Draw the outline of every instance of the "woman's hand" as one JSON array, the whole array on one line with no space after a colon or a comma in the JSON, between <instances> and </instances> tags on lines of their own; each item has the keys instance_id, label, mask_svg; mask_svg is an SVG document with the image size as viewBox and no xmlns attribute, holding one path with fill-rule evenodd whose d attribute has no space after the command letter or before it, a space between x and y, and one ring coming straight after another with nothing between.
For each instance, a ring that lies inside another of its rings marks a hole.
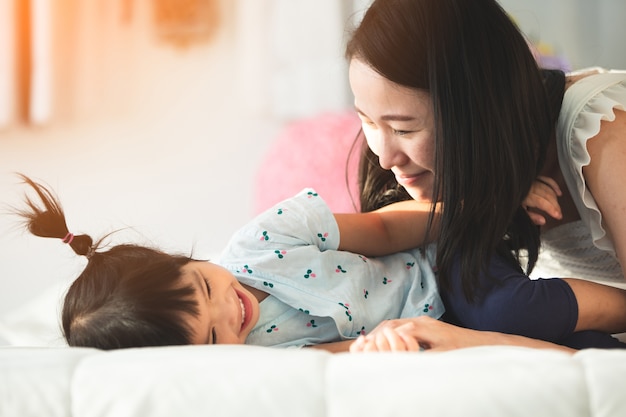
<instances>
[{"instance_id":1,"label":"woman's hand","mask_svg":"<svg viewBox=\"0 0 626 417\"><path fill-rule=\"evenodd\" d=\"M558 199L563 193L557 183L550 177L539 176L534 182L528 195L523 202L522 205L535 225L541 226L545 224L546 220L545 216L548 215L555 219L560 220L562 215Z\"/></svg>"}]
</instances>

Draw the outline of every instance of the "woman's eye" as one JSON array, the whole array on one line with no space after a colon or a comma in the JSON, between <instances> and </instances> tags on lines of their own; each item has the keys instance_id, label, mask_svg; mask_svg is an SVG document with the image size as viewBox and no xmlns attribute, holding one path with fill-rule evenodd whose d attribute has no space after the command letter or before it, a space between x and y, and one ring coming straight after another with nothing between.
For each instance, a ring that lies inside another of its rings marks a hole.
<instances>
[{"instance_id":1,"label":"woman's eye","mask_svg":"<svg viewBox=\"0 0 626 417\"><path fill-rule=\"evenodd\" d=\"M398 130L394 129L393 132L395 135L402 136L412 133L410 131L402 130Z\"/></svg>"},{"instance_id":2,"label":"woman's eye","mask_svg":"<svg viewBox=\"0 0 626 417\"><path fill-rule=\"evenodd\" d=\"M366 120L362 119L362 121L361 119L362 125L367 125L365 126L373 127L375 126L374 122L373 122L370 120Z\"/></svg>"}]
</instances>

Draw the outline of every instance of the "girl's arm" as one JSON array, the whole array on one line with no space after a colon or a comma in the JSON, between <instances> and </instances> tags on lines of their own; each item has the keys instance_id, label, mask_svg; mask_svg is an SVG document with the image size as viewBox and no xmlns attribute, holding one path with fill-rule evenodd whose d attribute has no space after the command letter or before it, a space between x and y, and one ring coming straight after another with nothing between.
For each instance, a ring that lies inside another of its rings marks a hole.
<instances>
[{"instance_id":1,"label":"girl's arm","mask_svg":"<svg viewBox=\"0 0 626 417\"><path fill-rule=\"evenodd\" d=\"M334 214L340 231L340 249L362 254L366 256L381 256L417 247L421 245L435 240L437 227L437 214L434 218L430 236L426 237L426 228L431 207L430 203L419 203L413 200L409 200L391 204L375 211L367 213ZM558 219L562 216L557 198L561 195L561 191L555 181L547 177L539 177L534 183L532 188L523 204L535 224L540 225L545 223L544 214ZM436 211L438 214L439 206Z\"/></svg>"},{"instance_id":2,"label":"girl's arm","mask_svg":"<svg viewBox=\"0 0 626 417\"><path fill-rule=\"evenodd\" d=\"M434 241L434 235L426 237L426 229L431 205L410 200L391 204L375 211L366 213L334 214L340 233L340 239L339 250L344 250L372 257L385 255L417 247L426 242ZM432 231L437 230L437 216L435 215Z\"/></svg>"},{"instance_id":3,"label":"girl's arm","mask_svg":"<svg viewBox=\"0 0 626 417\"><path fill-rule=\"evenodd\" d=\"M347 352L350 350L350 346L354 343L354 340L344 340L344 341L324 343L308 346L308 348L312 348L316 349L325 350L331 353L336 353Z\"/></svg>"},{"instance_id":4,"label":"girl's arm","mask_svg":"<svg viewBox=\"0 0 626 417\"><path fill-rule=\"evenodd\" d=\"M552 349L559 350L569 353L573 353L574 349L544 341L516 335L494 332L473 330L460 327L434 319L428 316L415 317L417 318L389 320L382 323L366 336L358 337L350 347L350 352L387 351L418 351L423 349L429 351L444 351L477 346L518 346L542 349Z\"/></svg>"},{"instance_id":5,"label":"girl's arm","mask_svg":"<svg viewBox=\"0 0 626 417\"><path fill-rule=\"evenodd\" d=\"M541 340L533 339L521 336L494 332L471 330L440 321L427 316L413 318L388 320L383 322L367 335L356 339L322 344L311 346L313 348L326 350L332 353L344 352L403 351L419 351L423 349L427 351L443 351L480 346L517 346L541 349L553 349L571 353L576 352L573 349Z\"/></svg>"}]
</instances>

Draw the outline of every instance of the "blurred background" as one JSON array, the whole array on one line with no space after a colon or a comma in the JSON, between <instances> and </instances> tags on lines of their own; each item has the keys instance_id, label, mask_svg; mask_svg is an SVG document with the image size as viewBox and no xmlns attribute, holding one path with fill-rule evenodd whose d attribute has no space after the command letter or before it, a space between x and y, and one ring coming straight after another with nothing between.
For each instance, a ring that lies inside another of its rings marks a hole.
<instances>
[{"instance_id":1,"label":"blurred background","mask_svg":"<svg viewBox=\"0 0 626 417\"><path fill-rule=\"evenodd\" d=\"M55 322L63 291L85 264L60 242L31 237L7 211L18 205L25 190L14 173L20 172L47 183L58 193L66 211L69 227L75 234L87 233L96 238L123 228L111 238L112 243L133 241L204 258L215 258L234 231L255 214L259 173L268 168L266 155L286 127L306 119L313 130L326 120L318 116L350 111L351 103L343 54L347 31L360 17L370 0L0 0L0 316L8 326L34 306ZM550 65L570 69L599 65L609 68L626 68L626 49L621 45L626 36L626 3L622 0L500 0Z\"/></svg>"}]
</instances>

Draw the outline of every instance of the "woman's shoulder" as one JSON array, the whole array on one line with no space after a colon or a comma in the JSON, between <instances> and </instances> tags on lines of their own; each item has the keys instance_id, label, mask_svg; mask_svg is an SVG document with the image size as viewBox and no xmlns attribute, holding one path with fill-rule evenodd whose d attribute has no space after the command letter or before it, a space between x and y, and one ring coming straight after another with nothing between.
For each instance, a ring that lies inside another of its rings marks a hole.
<instances>
[{"instance_id":1,"label":"woman's shoulder","mask_svg":"<svg viewBox=\"0 0 626 417\"><path fill-rule=\"evenodd\" d=\"M613 107L621 108L626 100L626 71L608 70L598 67L594 67L566 74L566 88L558 124L560 132L569 136L576 120L583 117L585 123L579 124L583 129L577 133L584 133L585 140L591 137L598 132L600 126L596 119L606 117L613 119Z\"/></svg>"},{"instance_id":2,"label":"woman's shoulder","mask_svg":"<svg viewBox=\"0 0 626 417\"><path fill-rule=\"evenodd\" d=\"M583 85L594 85L597 83L603 84L607 83L611 84L620 79L626 79L626 70L611 70L601 67L591 67L569 72L565 74L566 80L565 90L568 91L572 86L576 85L576 89Z\"/></svg>"},{"instance_id":3,"label":"woman's shoulder","mask_svg":"<svg viewBox=\"0 0 626 417\"><path fill-rule=\"evenodd\" d=\"M573 71L569 72L565 74L566 78L566 83L565 88L566 90L574 84L579 81L587 77L594 75L605 73L608 71L604 68L600 67L591 67Z\"/></svg>"}]
</instances>

